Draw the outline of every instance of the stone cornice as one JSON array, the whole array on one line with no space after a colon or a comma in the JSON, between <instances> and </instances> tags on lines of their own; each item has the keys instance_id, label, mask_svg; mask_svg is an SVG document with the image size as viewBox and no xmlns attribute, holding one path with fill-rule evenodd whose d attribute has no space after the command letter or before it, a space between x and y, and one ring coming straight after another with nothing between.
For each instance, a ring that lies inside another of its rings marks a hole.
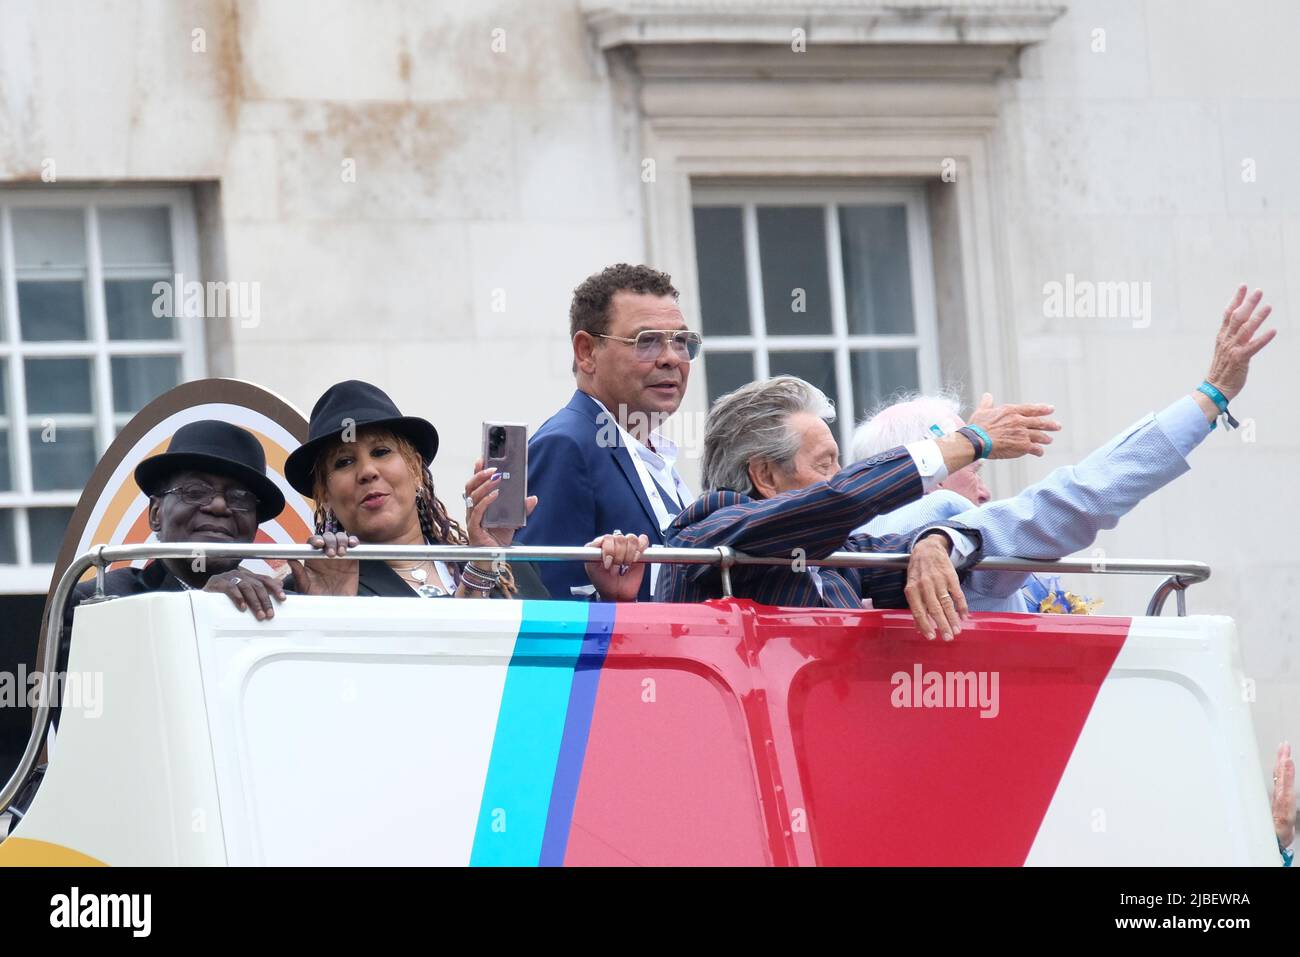
<instances>
[{"instance_id":1,"label":"stone cornice","mask_svg":"<svg viewBox=\"0 0 1300 957\"><path fill-rule=\"evenodd\" d=\"M793 28L803 28L810 44L960 44L970 43L1026 45L1044 40L1051 24L1066 10L1062 0L894 0L886 3L857 0L816 0L802 3L789 0L583 0L582 9L599 48L669 44L730 43L789 45Z\"/></svg>"},{"instance_id":2,"label":"stone cornice","mask_svg":"<svg viewBox=\"0 0 1300 957\"><path fill-rule=\"evenodd\" d=\"M583 12L597 48L607 52L619 51L644 78L680 79L825 78L914 78L991 80L1012 70L1022 48L1042 40L1066 6L1058 0L898 0L886 3L855 0L582 0ZM804 49L795 49L798 36Z\"/></svg>"}]
</instances>

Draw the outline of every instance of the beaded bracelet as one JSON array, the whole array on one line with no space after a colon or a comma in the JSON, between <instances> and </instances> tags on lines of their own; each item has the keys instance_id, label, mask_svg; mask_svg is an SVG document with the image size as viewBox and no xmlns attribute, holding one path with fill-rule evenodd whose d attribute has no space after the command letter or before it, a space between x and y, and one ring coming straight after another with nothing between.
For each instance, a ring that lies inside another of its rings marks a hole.
<instances>
[{"instance_id":1,"label":"beaded bracelet","mask_svg":"<svg viewBox=\"0 0 1300 957\"><path fill-rule=\"evenodd\" d=\"M461 577L461 582L468 588L486 593L491 591L497 586L499 578L498 574L489 575L467 563L462 570Z\"/></svg>"}]
</instances>

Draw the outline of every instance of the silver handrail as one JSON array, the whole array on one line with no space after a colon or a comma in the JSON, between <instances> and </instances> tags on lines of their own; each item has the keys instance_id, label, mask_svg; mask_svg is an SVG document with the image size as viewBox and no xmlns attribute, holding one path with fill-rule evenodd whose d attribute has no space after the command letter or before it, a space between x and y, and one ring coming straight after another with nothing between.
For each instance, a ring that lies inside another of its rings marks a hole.
<instances>
[{"instance_id":1,"label":"silver handrail","mask_svg":"<svg viewBox=\"0 0 1300 957\"><path fill-rule=\"evenodd\" d=\"M72 560L55 585L45 628L44 656L40 664L43 689L51 688L60 644L64 610L78 579L93 566L96 570L96 598L103 598L104 569L112 563L161 558L198 559L248 558L265 559L320 559L322 552L307 545L196 542L98 546ZM1201 562L1168 562L1156 560L1064 559L1049 561L986 556L977 563L981 570L1168 576L1157 589L1146 609L1149 616L1159 616L1169 594L1176 592L1178 615L1186 615L1185 589L1210 577L1210 567ZM348 555L360 560L517 561L546 562L599 560L601 553L599 548L556 546L515 546L492 548L441 545L399 546L364 545L348 549ZM654 546L644 552L639 563L659 563L720 565L724 598L733 596L731 569L737 566L789 566L793 557L750 556L727 547L701 549ZM0 814L5 812L34 767L47 731L50 714L49 694L41 694L27 746L18 765L0 793ZM801 560L806 567L906 567L909 555L899 553L835 552L826 558Z\"/></svg>"}]
</instances>

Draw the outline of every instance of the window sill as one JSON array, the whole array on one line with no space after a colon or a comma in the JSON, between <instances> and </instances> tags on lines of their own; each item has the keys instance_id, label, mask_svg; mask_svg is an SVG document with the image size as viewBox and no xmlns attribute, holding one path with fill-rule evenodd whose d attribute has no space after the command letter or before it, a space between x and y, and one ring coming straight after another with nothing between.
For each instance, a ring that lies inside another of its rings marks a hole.
<instances>
[{"instance_id":1,"label":"window sill","mask_svg":"<svg viewBox=\"0 0 1300 957\"><path fill-rule=\"evenodd\" d=\"M47 594L51 586L54 566L50 564L23 566L8 565L0 566L0 595L35 594Z\"/></svg>"}]
</instances>

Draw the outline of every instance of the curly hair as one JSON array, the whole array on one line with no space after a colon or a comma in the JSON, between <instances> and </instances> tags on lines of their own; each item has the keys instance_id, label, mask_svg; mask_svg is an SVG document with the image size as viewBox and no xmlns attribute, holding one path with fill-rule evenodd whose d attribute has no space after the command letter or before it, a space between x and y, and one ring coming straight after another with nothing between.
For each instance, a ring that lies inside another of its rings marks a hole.
<instances>
[{"instance_id":1,"label":"curly hair","mask_svg":"<svg viewBox=\"0 0 1300 957\"><path fill-rule=\"evenodd\" d=\"M436 496L431 476L421 454L409 440L398 434L381 428L364 431L379 441L389 444L396 450L406 464L417 487L417 512L424 540L429 544L468 545L469 539L466 530L448 514L445 504ZM327 497L327 462L344 442L336 441L321 449L313 464L313 498L316 503L314 515L316 534L322 534L325 529L329 513L324 503ZM513 596L518 590L511 570L508 565L500 571L499 586L507 597ZM459 584L462 563L449 563ZM346 531L334 516L338 530Z\"/></svg>"},{"instance_id":2,"label":"curly hair","mask_svg":"<svg viewBox=\"0 0 1300 957\"><path fill-rule=\"evenodd\" d=\"M606 334L610 326L609 306L615 295L621 291L661 296L672 296L675 301L680 294L672 284L671 276L649 266L618 263L605 268L598 273L591 275L575 288L570 308L570 338L582 330L593 336Z\"/></svg>"}]
</instances>

